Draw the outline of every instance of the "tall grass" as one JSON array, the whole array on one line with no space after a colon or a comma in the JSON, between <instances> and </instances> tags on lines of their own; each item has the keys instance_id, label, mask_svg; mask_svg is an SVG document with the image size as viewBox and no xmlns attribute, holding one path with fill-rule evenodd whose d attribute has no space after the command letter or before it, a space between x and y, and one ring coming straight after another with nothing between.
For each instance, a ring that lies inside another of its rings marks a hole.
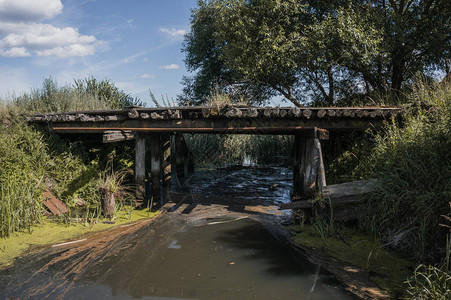
<instances>
[{"instance_id":1,"label":"tall grass","mask_svg":"<svg viewBox=\"0 0 451 300\"><path fill-rule=\"evenodd\" d=\"M8 236L15 231L29 229L32 225L41 221L43 206L43 191L48 188L60 199L67 204L72 211L86 218L96 218L100 209L100 195L99 188L103 171L106 167L107 161L101 158L117 152L123 153L115 158L121 166L130 167L129 149L122 145L87 149L79 143L69 141L28 125L19 114L25 112L55 112L75 110L106 109L115 109L140 102L118 89L107 80L99 81L93 78L75 81L74 86L59 86L54 79L44 79L43 87L11 99L0 101L0 237ZM79 204L83 205L84 209L77 208Z\"/></svg>"},{"instance_id":2,"label":"tall grass","mask_svg":"<svg viewBox=\"0 0 451 300\"><path fill-rule=\"evenodd\" d=\"M41 88L34 88L29 92L13 98L13 104L20 109L27 112L56 112L79 111L89 110L118 109L132 105L142 105L141 101L124 92L116 87L113 83L106 79L100 81L92 77L88 78L74 80L74 85L68 85L60 86L56 80L50 77L44 80Z\"/></svg>"},{"instance_id":3,"label":"tall grass","mask_svg":"<svg viewBox=\"0 0 451 300\"><path fill-rule=\"evenodd\" d=\"M402 124L394 123L388 126L385 131L375 137L375 146L367 159L363 160L359 168L361 173L371 177L381 178L380 191L372 196L365 204L361 223L363 227L377 235L396 248L408 253L411 258L424 262L435 262L444 257L447 234L447 229L439 225L442 220L441 215L445 215L450 211L449 204L451 197L451 84L436 84L419 82L415 86L410 96L413 105Z\"/></svg>"},{"instance_id":4,"label":"tall grass","mask_svg":"<svg viewBox=\"0 0 451 300\"><path fill-rule=\"evenodd\" d=\"M255 164L263 165L278 164L286 164L291 154L294 139L290 136L268 135L223 135L217 134L215 135L201 135L185 136L188 146L194 155L195 162L197 166L213 166L222 167L230 165L242 165L245 160Z\"/></svg>"}]
</instances>

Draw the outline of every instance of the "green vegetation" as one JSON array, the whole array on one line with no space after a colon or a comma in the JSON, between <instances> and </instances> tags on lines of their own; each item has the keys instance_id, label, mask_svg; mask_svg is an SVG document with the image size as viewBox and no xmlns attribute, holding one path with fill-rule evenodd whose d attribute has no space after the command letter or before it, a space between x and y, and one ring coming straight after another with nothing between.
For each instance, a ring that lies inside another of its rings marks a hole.
<instances>
[{"instance_id":1,"label":"green vegetation","mask_svg":"<svg viewBox=\"0 0 451 300\"><path fill-rule=\"evenodd\" d=\"M412 102L411 113L406 115L403 124L391 124L382 132L375 136L375 145L367 158L363 159L359 167L360 173L369 177L381 179L380 189L378 193L374 193L365 203L361 223L364 229L369 231L394 247L407 253L415 260L425 262L434 262L445 258L448 229L440 225L446 221L442 216L450 212L449 204L451 195L451 84L422 84L415 85L411 94Z\"/></svg>"},{"instance_id":2,"label":"green vegetation","mask_svg":"<svg viewBox=\"0 0 451 300\"><path fill-rule=\"evenodd\" d=\"M334 258L360 268L368 272L373 280L383 289L389 291L395 296L402 296L405 290L404 281L410 276L412 263L407 260L400 258L394 253L385 249L383 244L382 244L372 237L364 234L356 228L342 228L332 234L328 226L331 226L330 222L320 218L312 224L295 225L290 228L297 233L293 238L296 243L312 248L320 250Z\"/></svg>"},{"instance_id":3,"label":"green vegetation","mask_svg":"<svg viewBox=\"0 0 451 300\"><path fill-rule=\"evenodd\" d=\"M125 204L133 204L127 192L126 184L131 174L125 171L132 166L129 147L126 143L118 146L98 146L87 149L79 142L66 140L58 136L28 125L20 114L34 112L52 112L95 109L116 109L133 104L137 104L138 100L131 97L118 89L107 80L99 81L93 78L75 81L74 86L60 86L52 78L44 80L43 87L0 103L0 237L7 237L18 231L31 231L32 226L42 222L43 202L43 192L47 189L69 206L70 215L61 219L67 223L78 222L88 225L97 221L101 213L101 187L115 194L116 200L116 215L119 210L126 210L130 216L130 209L125 209Z\"/></svg>"},{"instance_id":4,"label":"green vegetation","mask_svg":"<svg viewBox=\"0 0 451 300\"><path fill-rule=\"evenodd\" d=\"M242 165L245 161L250 164L268 165L273 164L279 165L284 164L290 164L289 159L291 155L293 140L292 136L262 135L195 135L186 137L187 144L194 156L196 166L212 166L221 167L233 165Z\"/></svg>"},{"instance_id":5,"label":"green vegetation","mask_svg":"<svg viewBox=\"0 0 451 300\"><path fill-rule=\"evenodd\" d=\"M343 1L279 0L258 1L252 0L199 0L197 9L192 10L191 31L186 37L183 50L186 54L186 66L195 75L184 78L184 93L178 98L181 103L204 103L210 91L216 86L238 98L243 95L257 103L264 103L270 96L279 95L298 106L302 102L313 102L319 105L329 105L351 96L375 93L397 94L420 72L427 73L437 68L449 73L451 18L451 7L447 0L417 1ZM367 104L371 98L365 97Z\"/></svg>"}]
</instances>

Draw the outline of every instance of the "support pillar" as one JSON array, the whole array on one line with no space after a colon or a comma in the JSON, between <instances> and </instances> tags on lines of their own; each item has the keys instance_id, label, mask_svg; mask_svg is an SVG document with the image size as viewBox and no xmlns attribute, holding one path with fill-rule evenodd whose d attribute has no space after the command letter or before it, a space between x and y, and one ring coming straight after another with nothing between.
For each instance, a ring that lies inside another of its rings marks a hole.
<instances>
[{"instance_id":1,"label":"support pillar","mask_svg":"<svg viewBox=\"0 0 451 300\"><path fill-rule=\"evenodd\" d=\"M138 201L143 202L145 198L145 180L146 170L145 165L146 143L146 139L141 136L137 136L135 144L135 180L137 188L136 191L136 197Z\"/></svg>"},{"instance_id":2,"label":"support pillar","mask_svg":"<svg viewBox=\"0 0 451 300\"><path fill-rule=\"evenodd\" d=\"M177 177L179 179L184 178L186 174L185 165L185 153L187 149L186 148L185 142L182 135L180 134L176 134L175 137L175 161Z\"/></svg>"},{"instance_id":3,"label":"support pillar","mask_svg":"<svg viewBox=\"0 0 451 300\"><path fill-rule=\"evenodd\" d=\"M152 135L150 138L150 145L151 167L151 190L152 190L151 194L153 199L153 203L157 203L161 204L161 195L160 190L161 186L160 182L161 176L161 135Z\"/></svg>"},{"instance_id":4,"label":"support pillar","mask_svg":"<svg viewBox=\"0 0 451 300\"><path fill-rule=\"evenodd\" d=\"M301 196L308 198L313 196L317 190L322 191L323 187L326 186L326 181L323 161L320 141L320 137L326 139L324 131L319 132L316 128L311 132L301 135L297 135L295 138L294 161L294 190L300 192Z\"/></svg>"},{"instance_id":5,"label":"support pillar","mask_svg":"<svg viewBox=\"0 0 451 300\"><path fill-rule=\"evenodd\" d=\"M166 198L170 190L171 186L171 173L172 169L171 162L171 136L168 134L162 136L162 142L163 164L163 189L164 193L162 196Z\"/></svg>"}]
</instances>

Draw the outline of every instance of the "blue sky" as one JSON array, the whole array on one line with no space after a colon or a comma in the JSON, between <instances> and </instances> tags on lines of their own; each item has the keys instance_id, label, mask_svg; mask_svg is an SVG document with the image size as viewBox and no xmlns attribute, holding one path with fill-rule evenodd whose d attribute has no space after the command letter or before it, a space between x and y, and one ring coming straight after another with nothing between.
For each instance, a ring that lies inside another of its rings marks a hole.
<instances>
[{"instance_id":1,"label":"blue sky","mask_svg":"<svg viewBox=\"0 0 451 300\"><path fill-rule=\"evenodd\" d=\"M182 76L187 74L183 61L184 55L181 51L184 34L189 31L191 9L196 7L197 0L132 0L128 1L112 0L0 0L0 98L8 98L12 93L19 94L29 91L32 87L40 87L44 78L51 76L57 80L59 84L71 84L74 78L83 78L91 75L99 79L109 79L126 92L138 97L150 105L149 88L159 100L162 94L175 98L181 91L180 83Z\"/></svg>"}]
</instances>

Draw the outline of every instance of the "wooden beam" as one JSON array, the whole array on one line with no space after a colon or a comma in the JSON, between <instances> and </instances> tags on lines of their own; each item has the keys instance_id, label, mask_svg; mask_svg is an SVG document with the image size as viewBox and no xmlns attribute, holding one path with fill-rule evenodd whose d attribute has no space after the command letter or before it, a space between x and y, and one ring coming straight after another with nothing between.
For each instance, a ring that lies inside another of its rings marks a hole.
<instances>
[{"instance_id":1,"label":"wooden beam","mask_svg":"<svg viewBox=\"0 0 451 300\"><path fill-rule=\"evenodd\" d=\"M163 187L164 193L163 197L167 196L170 190L171 186L171 136L167 134L166 135L162 135L162 142L163 164Z\"/></svg>"},{"instance_id":2,"label":"wooden beam","mask_svg":"<svg viewBox=\"0 0 451 300\"><path fill-rule=\"evenodd\" d=\"M182 134L176 134L175 137L175 159L177 178L180 179L184 178L186 176L185 161L186 153L187 149L184 138L183 138Z\"/></svg>"},{"instance_id":3,"label":"wooden beam","mask_svg":"<svg viewBox=\"0 0 451 300\"><path fill-rule=\"evenodd\" d=\"M152 135L150 138L150 145L151 167L151 185L153 201L155 203L161 204L161 195L160 190L161 186L160 182L161 178L161 135Z\"/></svg>"},{"instance_id":4,"label":"wooden beam","mask_svg":"<svg viewBox=\"0 0 451 300\"><path fill-rule=\"evenodd\" d=\"M318 177L318 189L321 193L322 192L326 186L326 178L324 165L322 153L321 143L319 138L320 133L324 131L317 129L315 129L315 136L319 136L318 137L314 139L314 146L316 150L316 153L318 157L318 161L317 165L318 171L317 169ZM328 138L328 133L327 136Z\"/></svg>"},{"instance_id":5,"label":"wooden beam","mask_svg":"<svg viewBox=\"0 0 451 300\"><path fill-rule=\"evenodd\" d=\"M136 134L135 133L130 131L115 130L113 131L105 131L103 135L103 143L119 142L122 141L131 140L136 138Z\"/></svg>"},{"instance_id":6,"label":"wooden beam","mask_svg":"<svg viewBox=\"0 0 451 300\"><path fill-rule=\"evenodd\" d=\"M146 172L145 163L146 143L146 139L140 135L136 140L135 147L135 181L137 186L136 195L137 199L141 201L145 200L145 178Z\"/></svg>"}]
</instances>

